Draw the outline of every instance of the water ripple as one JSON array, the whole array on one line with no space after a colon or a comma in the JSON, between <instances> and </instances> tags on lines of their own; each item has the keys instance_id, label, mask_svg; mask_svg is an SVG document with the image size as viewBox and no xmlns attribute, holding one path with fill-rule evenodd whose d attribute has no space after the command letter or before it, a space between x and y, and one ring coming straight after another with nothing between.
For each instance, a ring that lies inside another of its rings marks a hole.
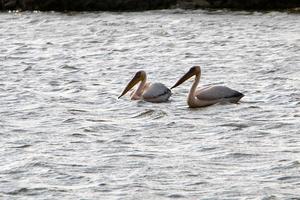
<instances>
[{"instance_id":1,"label":"water ripple","mask_svg":"<svg viewBox=\"0 0 300 200\"><path fill-rule=\"evenodd\" d=\"M299 129L300 82L299 59L300 36L299 15L282 12L232 12L224 10L180 10L176 9L126 13L94 12L57 13L53 12L20 12L0 13L0 61L2 67L0 71L0 147L0 198L7 199L198 199L299 199L300 172L299 157L300 147ZM189 109L185 103L191 82L187 82L172 91L173 95L168 103L160 104L130 101L128 96L116 99L128 81L138 69L147 71L149 82L161 82L169 87L193 65L200 65L202 69L201 85L226 85L246 94L239 104L216 105L197 109Z\"/></svg>"}]
</instances>

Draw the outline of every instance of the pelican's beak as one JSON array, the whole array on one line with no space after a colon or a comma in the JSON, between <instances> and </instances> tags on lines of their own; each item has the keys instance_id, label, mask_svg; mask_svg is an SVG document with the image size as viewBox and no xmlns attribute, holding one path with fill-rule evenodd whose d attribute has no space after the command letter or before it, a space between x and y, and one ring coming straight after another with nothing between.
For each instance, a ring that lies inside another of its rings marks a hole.
<instances>
[{"instance_id":1,"label":"pelican's beak","mask_svg":"<svg viewBox=\"0 0 300 200\"><path fill-rule=\"evenodd\" d=\"M132 88L142 79L140 77L134 76L132 80L128 83L126 87L122 93L118 98L118 99L124 95Z\"/></svg>"},{"instance_id":2,"label":"pelican's beak","mask_svg":"<svg viewBox=\"0 0 300 200\"><path fill-rule=\"evenodd\" d=\"M190 78L194 75L196 74L192 71L190 69L186 74L179 79L174 86L171 87L171 89L172 89L178 86Z\"/></svg>"}]
</instances>

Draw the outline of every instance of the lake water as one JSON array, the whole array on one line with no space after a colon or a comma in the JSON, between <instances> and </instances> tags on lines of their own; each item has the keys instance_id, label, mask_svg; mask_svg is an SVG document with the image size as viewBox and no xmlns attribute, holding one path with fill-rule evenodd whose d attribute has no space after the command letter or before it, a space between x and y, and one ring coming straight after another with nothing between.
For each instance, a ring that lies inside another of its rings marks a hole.
<instances>
[{"instance_id":1,"label":"lake water","mask_svg":"<svg viewBox=\"0 0 300 200\"><path fill-rule=\"evenodd\" d=\"M0 199L187 199L300 199L300 22L300 15L283 12L267 12L193 11L169 10L125 13L97 12L93 13L65 13L45 12L0 13L0 185ZM187 82L172 91L173 95L168 103L155 104L144 102L130 101L128 95L120 99L116 99L135 72L142 69L148 72L149 82L161 82L170 88L192 65L200 65L202 69L201 85L225 85L246 94L239 104L214 105L206 108L193 109L187 108L186 99L192 81Z\"/></svg>"}]
</instances>

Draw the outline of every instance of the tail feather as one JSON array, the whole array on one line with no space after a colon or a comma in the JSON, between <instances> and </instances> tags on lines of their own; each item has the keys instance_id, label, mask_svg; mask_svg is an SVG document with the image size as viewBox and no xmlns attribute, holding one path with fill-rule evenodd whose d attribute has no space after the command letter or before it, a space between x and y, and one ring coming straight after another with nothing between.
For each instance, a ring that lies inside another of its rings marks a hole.
<instances>
[{"instance_id":1,"label":"tail feather","mask_svg":"<svg viewBox=\"0 0 300 200\"><path fill-rule=\"evenodd\" d=\"M245 96L244 94L237 91L233 91L235 92L231 95L225 98L230 99L229 101L232 103L236 103L242 98Z\"/></svg>"}]
</instances>

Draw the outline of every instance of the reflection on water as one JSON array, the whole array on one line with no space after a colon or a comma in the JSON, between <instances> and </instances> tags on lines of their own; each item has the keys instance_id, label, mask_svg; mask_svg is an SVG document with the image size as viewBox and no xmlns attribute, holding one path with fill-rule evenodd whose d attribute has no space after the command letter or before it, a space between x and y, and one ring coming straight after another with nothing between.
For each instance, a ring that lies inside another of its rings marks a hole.
<instances>
[{"instance_id":1,"label":"reflection on water","mask_svg":"<svg viewBox=\"0 0 300 200\"><path fill-rule=\"evenodd\" d=\"M36 199L100 199L162 199L183 198L262 199L299 198L300 148L300 108L300 70L299 66L300 36L299 15L277 12L261 13L214 11L216 12L171 10L127 13L70 13L66 14L52 13L0 13L0 61L1 65L0 78L0 124L1 128L0 153L0 197L7 199L17 198ZM150 82L160 81L170 87L193 65L202 65L202 85L216 84L226 85L246 94L240 104L216 105L204 108L189 109L186 104L186 98L191 81L175 89L170 102L159 104L129 101L129 96L116 100L125 85L137 70L147 70Z\"/></svg>"}]
</instances>

